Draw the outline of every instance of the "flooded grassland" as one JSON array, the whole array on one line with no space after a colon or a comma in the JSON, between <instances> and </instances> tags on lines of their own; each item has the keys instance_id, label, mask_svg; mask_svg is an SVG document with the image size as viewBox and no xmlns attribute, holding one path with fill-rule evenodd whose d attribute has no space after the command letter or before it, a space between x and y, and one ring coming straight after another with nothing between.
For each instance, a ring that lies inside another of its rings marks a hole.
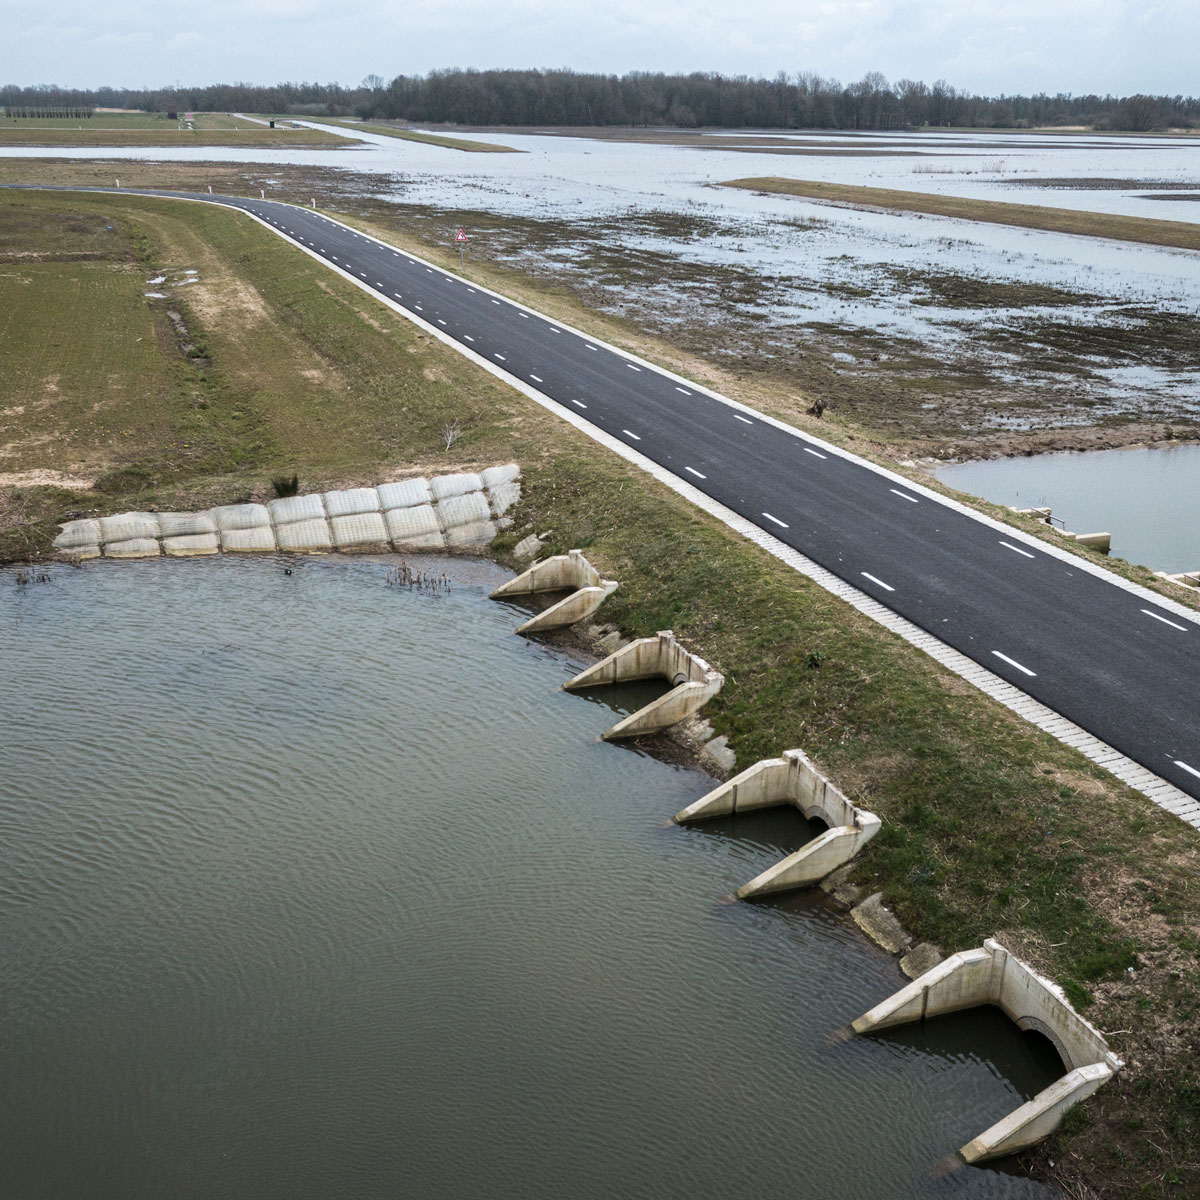
<instances>
[{"instance_id":1,"label":"flooded grassland","mask_svg":"<svg viewBox=\"0 0 1200 1200\"><path fill-rule=\"evenodd\" d=\"M913 456L984 457L1028 450L1122 445L1196 436L1200 423L1200 253L1188 251L720 188L724 180L756 174L783 174L907 190L1194 221L1200 205L1181 198L1167 213L1154 196L1186 196L1200 176L1200 144L1184 139L1109 139L961 136L802 139L811 154L798 161L779 157L797 138L691 136L691 146L505 132L504 141L525 154L465 155L363 131L362 149L297 155L222 155L222 164L183 166L188 156L164 153L158 167L125 164L129 184L209 181L215 188L320 201L437 248L461 225L471 236L466 262L502 268L569 293L772 397L775 410L795 416L819 399L831 424L844 424ZM1 179L75 178L109 182L109 168L47 163L0 161Z\"/></svg>"}]
</instances>

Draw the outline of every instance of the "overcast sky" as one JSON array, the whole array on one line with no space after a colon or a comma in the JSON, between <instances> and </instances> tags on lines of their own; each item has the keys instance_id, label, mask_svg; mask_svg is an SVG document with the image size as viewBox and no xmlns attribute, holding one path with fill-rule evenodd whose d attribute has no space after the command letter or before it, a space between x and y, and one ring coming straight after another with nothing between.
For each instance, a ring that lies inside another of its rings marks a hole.
<instances>
[{"instance_id":1,"label":"overcast sky","mask_svg":"<svg viewBox=\"0 0 1200 1200\"><path fill-rule=\"evenodd\" d=\"M1200 0L739 0L403 0L325 0L200 0L194 3L155 3L151 0L48 0L0 0L0 83L133 87L242 81L316 80L356 84L367 75L421 74L439 67L560 67L620 74L630 70L765 75L811 71L849 83L876 69L891 79L945 80L959 88L984 94L1045 92L1200 93Z\"/></svg>"}]
</instances>

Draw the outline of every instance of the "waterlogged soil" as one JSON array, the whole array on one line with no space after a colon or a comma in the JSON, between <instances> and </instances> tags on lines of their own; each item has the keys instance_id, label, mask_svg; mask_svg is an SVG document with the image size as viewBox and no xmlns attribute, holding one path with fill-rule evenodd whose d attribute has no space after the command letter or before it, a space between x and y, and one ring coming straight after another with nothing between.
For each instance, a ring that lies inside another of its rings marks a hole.
<instances>
[{"instance_id":1,"label":"waterlogged soil","mask_svg":"<svg viewBox=\"0 0 1200 1200\"><path fill-rule=\"evenodd\" d=\"M795 420L817 403L827 426L844 426L907 457L940 459L1143 444L1200 437L1200 318L1192 311L1108 296L1098 290L997 274L971 265L951 271L908 249L902 262L866 261L844 252L845 236L814 204L768 220L698 205L545 216L490 211L486 181L465 181L463 208L405 201L421 189L421 180L390 173L287 165L125 163L119 167L126 187L177 187L247 195L258 191L304 204L317 194L326 208L407 238L415 248L446 249L459 225L469 230L468 261L530 277L706 363L753 399L765 394L772 411ZM112 164L0 161L0 183L30 178L112 186ZM774 271L761 244L774 240L786 249ZM943 238L948 257L955 262L955 239ZM803 274L796 263L820 264Z\"/></svg>"}]
</instances>

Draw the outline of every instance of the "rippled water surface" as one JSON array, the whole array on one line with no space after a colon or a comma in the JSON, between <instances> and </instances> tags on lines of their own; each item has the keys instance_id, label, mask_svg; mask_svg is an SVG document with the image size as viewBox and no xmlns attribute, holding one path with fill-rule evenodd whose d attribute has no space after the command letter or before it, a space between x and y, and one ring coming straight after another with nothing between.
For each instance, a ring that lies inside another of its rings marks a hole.
<instances>
[{"instance_id":1,"label":"rippled water surface","mask_svg":"<svg viewBox=\"0 0 1200 1200\"><path fill-rule=\"evenodd\" d=\"M710 786L708 778L597 739L616 718L610 705L556 690L581 664L512 634L518 612L484 598L502 576L490 565L453 561L454 591L440 599L387 587L384 564L362 560L283 563L270 559L106 564L53 570L52 582L23 586L0 570L0 931L6 994L0 1029L0 1193L6 1200L155 1197L815 1197L1034 1196L1044 1189L994 1172L968 1170L934 1181L929 1167L1059 1073L1005 1022L987 1012L845 1043L829 1036L902 983L894 963L816 896L776 905L727 904L722 898L808 834L786 814L684 831L663 821Z\"/></svg>"}]
</instances>

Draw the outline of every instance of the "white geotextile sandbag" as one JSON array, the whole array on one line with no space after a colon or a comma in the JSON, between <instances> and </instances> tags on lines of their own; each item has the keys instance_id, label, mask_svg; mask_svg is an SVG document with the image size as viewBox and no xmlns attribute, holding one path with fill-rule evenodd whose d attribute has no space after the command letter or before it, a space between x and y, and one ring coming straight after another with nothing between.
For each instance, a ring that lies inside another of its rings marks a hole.
<instances>
[{"instance_id":1,"label":"white geotextile sandbag","mask_svg":"<svg viewBox=\"0 0 1200 1200\"><path fill-rule=\"evenodd\" d=\"M288 523L276 526L275 531L278 547L282 551L301 553L327 551L333 548L328 522L322 518Z\"/></svg>"},{"instance_id":2,"label":"white geotextile sandbag","mask_svg":"<svg viewBox=\"0 0 1200 1200\"><path fill-rule=\"evenodd\" d=\"M497 517L502 516L510 508L519 501L521 493L520 483L514 480L496 485L487 489L493 511Z\"/></svg>"},{"instance_id":3,"label":"white geotextile sandbag","mask_svg":"<svg viewBox=\"0 0 1200 1200\"><path fill-rule=\"evenodd\" d=\"M473 492L449 498L440 502L437 507L438 517L443 527L448 529L458 526L489 520L492 516L485 493L481 492Z\"/></svg>"},{"instance_id":4,"label":"white geotextile sandbag","mask_svg":"<svg viewBox=\"0 0 1200 1200\"><path fill-rule=\"evenodd\" d=\"M105 544L104 550L106 557L119 558L132 558L154 556L158 556L160 552L159 542L152 538L134 538Z\"/></svg>"},{"instance_id":5,"label":"white geotextile sandbag","mask_svg":"<svg viewBox=\"0 0 1200 1200\"><path fill-rule=\"evenodd\" d=\"M396 550L444 550L446 546L446 538L440 531L424 534L408 535L402 543L396 542Z\"/></svg>"},{"instance_id":6,"label":"white geotextile sandbag","mask_svg":"<svg viewBox=\"0 0 1200 1200\"><path fill-rule=\"evenodd\" d=\"M513 463L500 466L487 468L481 474L481 479L484 487L490 491L518 478L520 474L519 464Z\"/></svg>"},{"instance_id":7,"label":"white geotextile sandbag","mask_svg":"<svg viewBox=\"0 0 1200 1200\"><path fill-rule=\"evenodd\" d=\"M330 518L377 512L381 509L378 494L375 488L358 488L341 491L326 492L323 497L327 514Z\"/></svg>"},{"instance_id":8,"label":"white geotextile sandbag","mask_svg":"<svg viewBox=\"0 0 1200 1200\"><path fill-rule=\"evenodd\" d=\"M141 539L158 538L160 531L156 513L129 512L99 519L101 543L118 542Z\"/></svg>"},{"instance_id":9,"label":"white geotextile sandbag","mask_svg":"<svg viewBox=\"0 0 1200 1200\"><path fill-rule=\"evenodd\" d=\"M284 524L315 519L323 519L326 514L321 494L309 494L307 495L281 498L270 501L267 506L272 521L277 527Z\"/></svg>"},{"instance_id":10,"label":"white geotextile sandbag","mask_svg":"<svg viewBox=\"0 0 1200 1200\"><path fill-rule=\"evenodd\" d=\"M99 520L91 519L78 519L62 524L60 533L52 543L56 549L82 549L98 546L101 537Z\"/></svg>"},{"instance_id":11,"label":"white geotextile sandbag","mask_svg":"<svg viewBox=\"0 0 1200 1200\"><path fill-rule=\"evenodd\" d=\"M428 480L424 478L415 478L381 485L377 488L381 509L386 510L431 504L433 499Z\"/></svg>"},{"instance_id":12,"label":"white geotextile sandbag","mask_svg":"<svg viewBox=\"0 0 1200 1200\"><path fill-rule=\"evenodd\" d=\"M334 544L340 550L387 545L388 539L383 517L380 513L375 512L330 518L330 523Z\"/></svg>"},{"instance_id":13,"label":"white geotextile sandbag","mask_svg":"<svg viewBox=\"0 0 1200 1200\"><path fill-rule=\"evenodd\" d=\"M220 536L223 549L228 552L271 552L276 550L276 543L273 529L268 525L244 529L222 529Z\"/></svg>"},{"instance_id":14,"label":"white geotextile sandbag","mask_svg":"<svg viewBox=\"0 0 1200 1200\"><path fill-rule=\"evenodd\" d=\"M164 512L157 514L161 533L165 537L204 535L215 534L217 530L215 522L207 512L194 513L182 512Z\"/></svg>"},{"instance_id":15,"label":"white geotextile sandbag","mask_svg":"<svg viewBox=\"0 0 1200 1200\"><path fill-rule=\"evenodd\" d=\"M169 556L182 556L216 554L220 551L220 539L216 533L198 533L166 537L162 541L163 551Z\"/></svg>"},{"instance_id":16,"label":"white geotextile sandbag","mask_svg":"<svg viewBox=\"0 0 1200 1200\"><path fill-rule=\"evenodd\" d=\"M446 531L446 544L451 547L459 548L472 547L483 547L489 545L496 535L497 531L494 523L488 520L457 526Z\"/></svg>"},{"instance_id":17,"label":"white geotextile sandbag","mask_svg":"<svg viewBox=\"0 0 1200 1200\"><path fill-rule=\"evenodd\" d=\"M229 531L250 530L261 527L269 527L270 521L268 510L264 505L255 503L220 506L208 511L222 535Z\"/></svg>"},{"instance_id":18,"label":"white geotextile sandbag","mask_svg":"<svg viewBox=\"0 0 1200 1200\"><path fill-rule=\"evenodd\" d=\"M466 493L480 491L483 485L480 477L475 474L464 473L436 477L431 480L430 486L434 499L440 502L445 499Z\"/></svg>"},{"instance_id":19,"label":"white geotextile sandbag","mask_svg":"<svg viewBox=\"0 0 1200 1200\"><path fill-rule=\"evenodd\" d=\"M435 510L429 504L410 508L390 510L383 515L389 539L397 545L412 545L411 539L436 533L440 535L441 527Z\"/></svg>"}]
</instances>

